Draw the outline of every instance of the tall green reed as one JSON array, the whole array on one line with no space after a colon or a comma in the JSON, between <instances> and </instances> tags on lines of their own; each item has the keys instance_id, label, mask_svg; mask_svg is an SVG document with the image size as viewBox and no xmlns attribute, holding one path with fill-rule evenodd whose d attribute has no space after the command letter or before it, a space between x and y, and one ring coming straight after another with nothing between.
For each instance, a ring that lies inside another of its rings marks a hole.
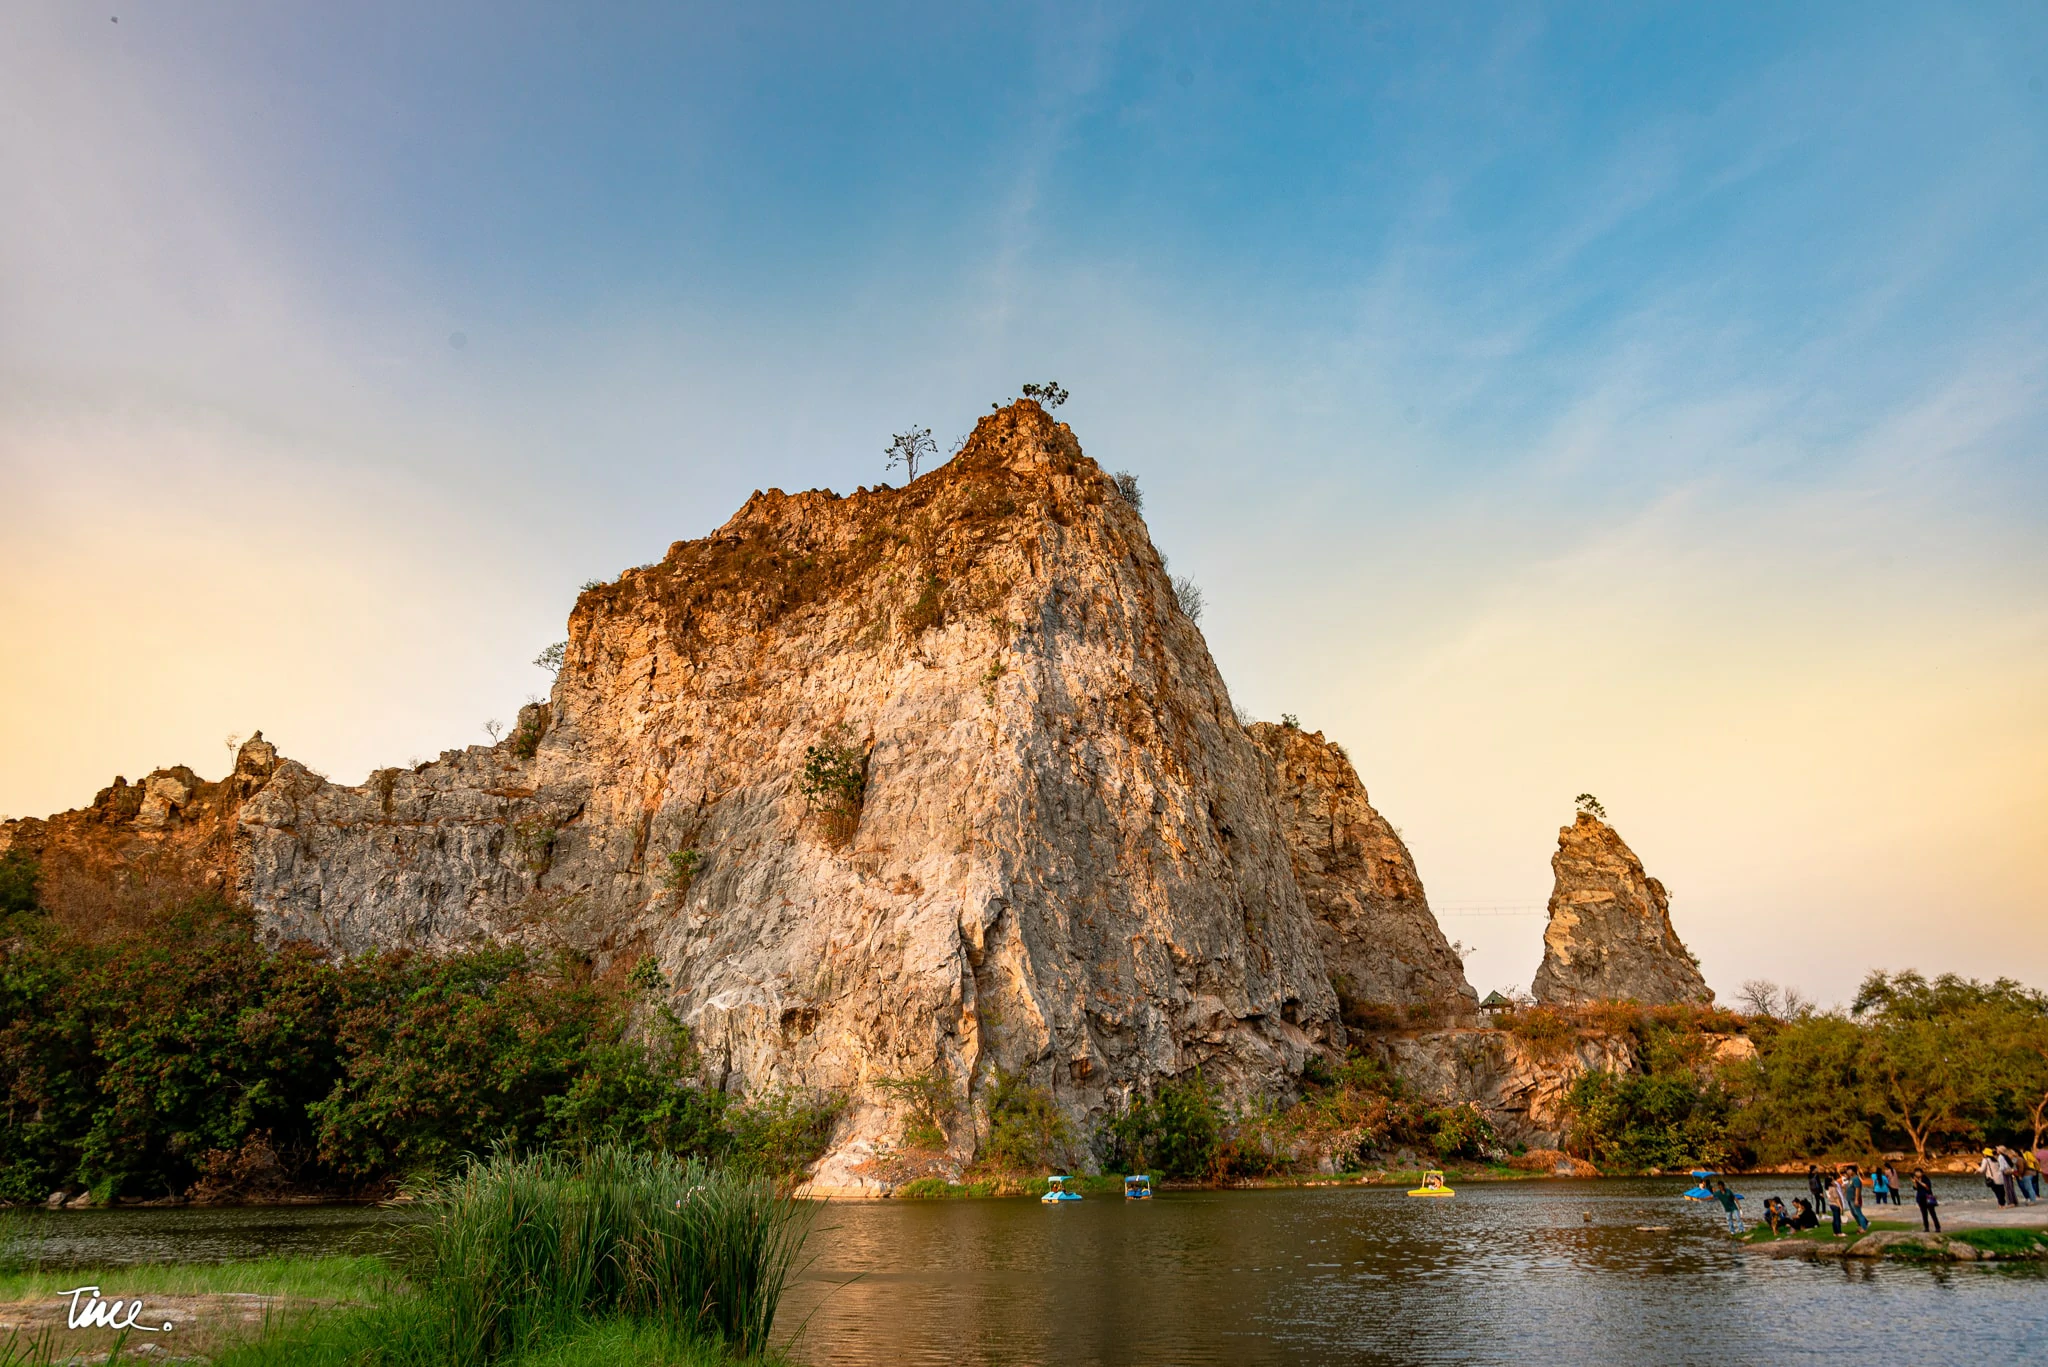
<instances>
[{"instance_id":1,"label":"tall green reed","mask_svg":"<svg viewBox=\"0 0 2048 1367\"><path fill-rule=\"evenodd\" d=\"M582 1157L500 1155L472 1166L434 1191L417 1276L424 1297L445 1315L448 1361L460 1367L482 1367L594 1318L627 1317L695 1336L714 1336L743 1356L765 1351L780 1298L808 1232L811 1209L767 1183L675 1158L604 1146Z\"/></svg>"}]
</instances>

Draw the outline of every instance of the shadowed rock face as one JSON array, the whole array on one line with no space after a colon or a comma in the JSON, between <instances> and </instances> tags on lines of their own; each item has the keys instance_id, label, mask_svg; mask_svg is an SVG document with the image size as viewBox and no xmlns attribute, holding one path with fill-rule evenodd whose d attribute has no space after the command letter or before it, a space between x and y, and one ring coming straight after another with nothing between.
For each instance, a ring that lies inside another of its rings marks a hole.
<instances>
[{"instance_id":1,"label":"shadowed rock face","mask_svg":"<svg viewBox=\"0 0 2048 1367\"><path fill-rule=\"evenodd\" d=\"M1267 761L1239 725L1200 632L1180 609L1143 522L1065 428L1026 400L984 418L959 456L902 489L757 495L720 530L581 595L552 697L524 711L513 736L345 787L285 759L226 816L217 866L270 942L443 949L494 939L573 948L606 973L655 957L716 1078L735 1089L837 1088L856 1099L819 1184L857 1186L864 1158L901 1127L880 1081L936 1068L952 1082L960 1109L948 1129L952 1162L973 1153L972 1101L997 1068L1028 1073L1083 1127L1130 1088L1197 1067L1231 1094L1275 1093L1336 1030L1337 1006L1267 781ZM842 746L866 780L857 815L832 821L798 790L808 746ZM663 878L681 851L699 855L688 882Z\"/></svg>"},{"instance_id":2,"label":"shadowed rock face","mask_svg":"<svg viewBox=\"0 0 2048 1367\"><path fill-rule=\"evenodd\" d=\"M1546 1004L1575 1004L1601 1000L1632 1000L1648 1004L1707 1003L1713 995L1670 922L1668 892L1658 880L1647 876L1640 861L1609 825L1582 812L1572 826L1561 829L1558 850L1552 860L1555 880L1545 937L1545 955L1534 981L1534 996Z\"/></svg>"},{"instance_id":3,"label":"shadowed rock face","mask_svg":"<svg viewBox=\"0 0 2048 1367\"><path fill-rule=\"evenodd\" d=\"M1449 1019L1470 1017L1478 1000L1430 909L1411 856L1401 838L1369 802L1367 794L1344 750L1315 733L1258 721L1247 732L1270 759L1273 790L1297 882L1316 921L1317 938L1341 1002L1360 1005L1432 1006Z\"/></svg>"}]
</instances>

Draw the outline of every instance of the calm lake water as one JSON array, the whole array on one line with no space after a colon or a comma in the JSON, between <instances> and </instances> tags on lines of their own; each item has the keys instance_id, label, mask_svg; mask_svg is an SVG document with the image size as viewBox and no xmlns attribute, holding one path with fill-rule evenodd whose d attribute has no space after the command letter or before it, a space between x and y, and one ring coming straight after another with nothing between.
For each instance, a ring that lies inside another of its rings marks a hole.
<instances>
[{"instance_id":1,"label":"calm lake water","mask_svg":"<svg viewBox=\"0 0 2048 1367\"><path fill-rule=\"evenodd\" d=\"M1383 1188L1164 1194L1149 1204L1099 1198L1053 1208L1026 1201L889 1202L832 1206L821 1214L810 1266L783 1310L785 1331L806 1318L797 1356L812 1364L1398 1364L2011 1363L2048 1363L2048 1277L2040 1265L1930 1269L1890 1263L1846 1266L1758 1258L1735 1247L1713 1213L1676 1198L1685 1183L1664 1179L1472 1184L1451 1200L1418 1200ZM1738 1180L1753 1209L1772 1191L1791 1196L1796 1182Z\"/></svg>"},{"instance_id":2,"label":"calm lake water","mask_svg":"<svg viewBox=\"0 0 2048 1367\"><path fill-rule=\"evenodd\" d=\"M1731 1245L1714 1212L1677 1200L1682 1181L1644 1179L1467 1185L1453 1201L1421 1201L1381 1189L1166 1193L1149 1204L1097 1198L1053 1208L1027 1200L849 1203L820 1208L806 1267L785 1304L779 1335L802 1330L796 1356L818 1367L912 1364L1496 1364L1914 1363L2039 1364L2048 1361L2048 1267L1824 1265L1757 1258ZM379 1250L390 1246L404 1215L362 1206L60 1212L40 1221L46 1259L100 1263ZM1767 1193L1793 1194L1794 1180L1740 1179L1753 1210ZM1983 1196L1980 1184L1945 1183L1951 1207Z\"/></svg>"}]
</instances>

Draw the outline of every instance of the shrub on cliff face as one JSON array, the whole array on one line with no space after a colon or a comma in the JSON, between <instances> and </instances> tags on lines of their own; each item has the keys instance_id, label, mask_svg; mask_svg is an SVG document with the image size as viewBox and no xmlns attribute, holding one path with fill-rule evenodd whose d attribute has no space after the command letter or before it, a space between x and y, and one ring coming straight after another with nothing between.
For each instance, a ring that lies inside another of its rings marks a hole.
<instances>
[{"instance_id":1,"label":"shrub on cliff face","mask_svg":"<svg viewBox=\"0 0 2048 1367\"><path fill-rule=\"evenodd\" d=\"M797 781L798 791L804 796L807 808L823 815L828 835L837 842L849 839L857 826L864 801L867 778L867 754L843 729L807 747Z\"/></svg>"},{"instance_id":2,"label":"shrub on cliff face","mask_svg":"<svg viewBox=\"0 0 2048 1367\"><path fill-rule=\"evenodd\" d=\"M550 718L550 709L546 703L525 704L519 711L517 724L509 739L510 748L515 756L523 761L532 759L545 735Z\"/></svg>"},{"instance_id":3,"label":"shrub on cliff face","mask_svg":"<svg viewBox=\"0 0 2048 1367\"><path fill-rule=\"evenodd\" d=\"M1533 1006L1504 1012L1498 1018L1500 1026L1530 1049L1531 1054L1540 1059L1556 1059L1572 1051L1577 1041L1577 1030L1572 1021L1556 1009L1543 1006Z\"/></svg>"},{"instance_id":4,"label":"shrub on cliff face","mask_svg":"<svg viewBox=\"0 0 2048 1367\"><path fill-rule=\"evenodd\" d=\"M680 897L687 894L702 863L702 854L695 850L676 850L666 856L666 867L659 877L664 888Z\"/></svg>"},{"instance_id":5,"label":"shrub on cliff face","mask_svg":"<svg viewBox=\"0 0 2048 1367\"><path fill-rule=\"evenodd\" d=\"M935 1068L899 1077L889 1077L876 1080L878 1089L898 1100L905 1108L903 1142L913 1148L940 1148L946 1144L945 1123L956 1109L952 1081Z\"/></svg>"},{"instance_id":6,"label":"shrub on cliff face","mask_svg":"<svg viewBox=\"0 0 2048 1367\"><path fill-rule=\"evenodd\" d=\"M922 583L919 596L906 611L901 619L906 632L916 634L940 626L944 619L944 585L937 575L927 574Z\"/></svg>"}]
</instances>

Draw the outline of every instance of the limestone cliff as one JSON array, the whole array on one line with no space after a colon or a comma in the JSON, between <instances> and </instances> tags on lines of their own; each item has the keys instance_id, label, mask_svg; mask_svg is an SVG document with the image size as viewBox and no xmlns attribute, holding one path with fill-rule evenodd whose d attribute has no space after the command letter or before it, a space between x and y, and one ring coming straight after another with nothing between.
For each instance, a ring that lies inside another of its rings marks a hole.
<instances>
[{"instance_id":1,"label":"limestone cliff","mask_svg":"<svg viewBox=\"0 0 2048 1367\"><path fill-rule=\"evenodd\" d=\"M1201 634L1181 610L1142 520L1062 425L1027 400L985 417L957 458L900 489L755 495L724 527L580 597L552 697L524 711L513 736L344 787L283 759L208 809L218 879L252 906L268 941L444 948L495 938L573 947L606 972L654 955L715 1076L733 1089L833 1088L855 1098L820 1185L857 1186L864 1159L901 1128L883 1080L937 1068L955 1088L950 1160L965 1160L977 1143L974 1102L995 1070L1021 1071L1051 1091L1081 1129L1127 1090L1197 1067L1234 1095L1282 1091L1308 1052L1338 1038L1337 1005L1259 751L1239 725ZM798 777L820 755L838 785L804 793Z\"/></svg>"},{"instance_id":2,"label":"limestone cliff","mask_svg":"<svg viewBox=\"0 0 2048 1367\"><path fill-rule=\"evenodd\" d=\"M1259 721L1248 732L1269 758L1271 781L1296 880L1316 921L1317 937L1336 992L1354 1024L1362 1014L1385 1006L1419 1007L1453 1020L1475 1014L1477 997L1430 910L1412 858L1400 836L1374 808L1346 753L1319 733Z\"/></svg>"},{"instance_id":3,"label":"limestone cliff","mask_svg":"<svg viewBox=\"0 0 2048 1367\"><path fill-rule=\"evenodd\" d=\"M1534 981L1534 996L1543 1003L1572 1004L1611 999L1635 1000L1649 1005L1713 1000L1694 959L1680 941L1671 922L1667 890L1657 879L1647 876L1640 861L1609 824L1582 812L1573 825L1563 828L1552 862L1555 879L1545 936L1545 954Z\"/></svg>"}]
</instances>

